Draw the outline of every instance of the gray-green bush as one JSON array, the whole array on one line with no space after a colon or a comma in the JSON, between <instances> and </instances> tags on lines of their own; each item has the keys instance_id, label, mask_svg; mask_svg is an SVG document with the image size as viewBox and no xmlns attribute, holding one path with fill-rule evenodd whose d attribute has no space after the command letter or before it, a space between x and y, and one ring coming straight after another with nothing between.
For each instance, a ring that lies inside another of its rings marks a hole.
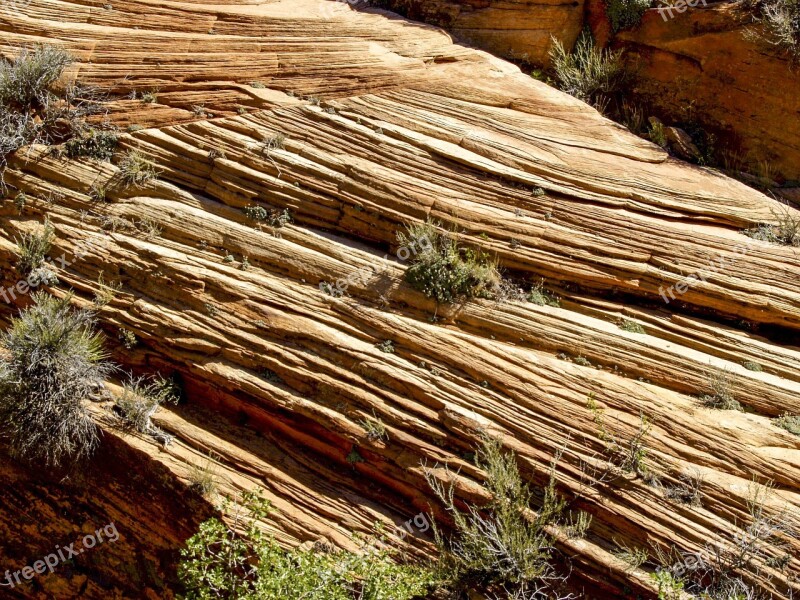
<instances>
[{"instance_id":1,"label":"gray-green bush","mask_svg":"<svg viewBox=\"0 0 800 600\"><path fill-rule=\"evenodd\" d=\"M99 334L95 332L95 319L93 313L83 310L74 310L70 305L71 296L60 299L41 292L31 295L34 303L11 322L10 329L0 336L0 346L7 355L0 362L0 432L13 456L52 467L75 461L91 454L98 444L97 428L83 402L101 389L112 367L105 359Z\"/></svg>"}]
</instances>

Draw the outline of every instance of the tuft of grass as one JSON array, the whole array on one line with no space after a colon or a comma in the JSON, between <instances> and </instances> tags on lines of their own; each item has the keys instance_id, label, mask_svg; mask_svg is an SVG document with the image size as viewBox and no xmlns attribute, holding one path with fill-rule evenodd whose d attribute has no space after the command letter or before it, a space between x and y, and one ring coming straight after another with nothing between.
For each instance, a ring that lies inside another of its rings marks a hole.
<instances>
[{"instance_id":1,"label":"tuft of grass","mask_svg":"<svg viewBox=\"0 0 800 600\"><path fill-rule=\"evenodd\" d=\"M12 321L9 329L0 336L0 347L4 353L0 363L0 432L13 456L49 467L54 467L75 462L92 454L98 444L97 428L84 403L102 389L112 367L105 359L100 335L95 332L95 315L87 310L72 310L70 294L59 299L40 292L32 294L33 304Z\"/></svg>"},{"instance_id":2,"label":"tuft of grass","mask_svg":"<svg viewBox=\"0 0 800 600\"><path fill-rule=\"evenodd\" d=\"M364 419L359 422L366 432L367 439L371 441L381 441L379 440L387 441L390 439L385 425L381 419L375 415L373 410L373 417Z\"/></svg>"},{"instance_id":3,"label":"tuft of grass","mask_svg":"<svg viewBox=\"0 0 800 600\"><path fill-rule=\"evenodd\" d=\"M642 566L648 559L648 555L646 550L642 548L630 547L623 545L618 545L618 550L614 553L615 557L626 565L626 571L630 572L635 570Z\"/></svg>"},{"instance_id":4,"label":"tuft of grass","mask_svg":"<svg viewBox=\"0 0 800 600\"><path fill-rule=\"evenodd\" d=\"M703 394L701 397L703 404L709 407L724 410L734 410L741 411L743 408L740 402L736 400L734 391L735 383L735 379L733 373L726 369L715 368L708 371L707 376L707 385L710 393Z\"/></svg>"},{"instance_id":5,"label":"tuft of grass","mask_svg":"<svg viewBox=\"0 0 800 600\"><path fill-rule=\"evenodd\" d=\"M152 104L157 102L157 94L158 90L152 90L148 91L140 93L140 99L142 103L148 103Z\"/></svg>"},{"instance_id":6,"label":"tuft of grass","mask_svg":"<svg viewBox=\"0 0 800 600\"><path fill-rule=\"evenodd\" d=\"M780 209L772 209L774 223L762 223L750 229L743 231L745 235L757 240L780 245L800 247L800 211L794 210L788 206L782 205Z\"/></svg>"},{"instance_id":7,"label":"tuft of grass","mask_svg":"<svg viewBox=\"0 0 800 600\"><path fill-rule=\"evenodd\" d=\"M155 180L159 177L160 172L156 165L141 152L138 150L132 149L124 154L118 165L120 177L125 184L140 187L151 181Z\"/></svg>"},{"instance_id":8,"label":"tuft of grass","mask_svg":"<svg viewBox=\"0 0 800 600\"><path fill-rule=\"evenodd\" d=\"M352 446L351 450L347 456L346 455L346 460L349 464L354 465L358 463L361 463L365 462L363 458L359 452L356 446Z\"/></svg>"},{"instance_id":9,"label":"tuft of grass","mask_svg":"<svg viewBox=\"0 0 800 600\"><path fill-rule=\"evenodd\" d=\"M203 464L192 464L188 473L189 488L206 498L214 496L218 488L217 473L217 466L215 461L209 456Z\"/></svg>"},{"instance_id":10,"label":"tuft of grass","mask_svg":"<svg viewBox=\"0 0 800 600\"><path fill-rule=\"evenodd\" d=\"M570 539L584 539L591 525L592 519L592 515L584 511L579 511L575 514L570 514L567 522L565 526L565 532Z\"/></svg>"},{"instance_id":11,"label":"tuft of grass","mask_svg":"<svg viewBox=\"0 0 800 600\"><path fill-rule=\"evenodd\" d=\"M539 306L547 306L560 307L560 301L558 297L544 287L544 280L542 280L532 287L528 296L528 301Z\"/></svg>"},{"instance_id":12,"label":"tuft of grass","mask_svg":"<svg viewBox=\"0 0 800 600\"><path fill-rule=\"evenodd\" d=\"M627 79L621 58L621 53L596 47L590 34L584 31L578 39L572 52L567 52L561 42L552 38L550 57L557 87L567 93L592 105L599 110L603 110L612 96L621 90Z\"/></svg>"},{"instance_id":13,"label":"tuft of grass","mask_svg":"<svg viewBox=\"0 0 800 600\"><path fill-rule=\"evenodd\" d=\"M21 273L25 274L29 274L43 265L45 259L51 248L54 237L54 229L49 220L45 219L43 227L40 232L29 233L25 232L16 241L18 248L17 253L18 259L17 266Z\"/></svg>"},{"instance_id":14,"label":"tuft of grass","mask_svg":"<svg viewBox=\"0 0 800 600\"><path fill-rule=\"evenodd\" d=\"M177 398L173 387L171 383L161 378L148 378L140 377L123 384L123 393L116 399L114 410L120 419L123 428L153 437L166 446L173 438L152 423L152 417L161 405L165 403L177 403Z\"/></svg>"},{"instance_id":15,"label":"tuft of grass","mask_svg":"<svg viewBox=\"0 0 800 600\"><path fill-rule=\"evenodd\" d=\"M410 266L406 269L405 279L412 287L440 303L449 303L461 298L495 298L500 290L501 278L496 261L481 251L460 247L456 240L450 236L440 232L440 224L429 221L423 224L414 224L407 226L406 231L398 234L398 241L401 246L414 250Z\"/></svg>"},{"instance_id":16,"label":"tuft of grass","mask_svg":"<svg viewBox=\"0 0 800 600\"><path fill-rule=\"evenodd\" d=\"M790 415L789 413L785 413L774 420L774 424L795 435L800 436L800 415Z\"/></svg>"},{"instance_id":17,"label":"tuft of grass","mask_svg":"<svg viewBox=\"0 0 800 600\"><path fill-rule=\"evenodd\" d=\"M385 341L375 344L376 348L385 353L395 353L396 351L394 344L392 340L383 340Z\"/></svg>"}]
</instances>

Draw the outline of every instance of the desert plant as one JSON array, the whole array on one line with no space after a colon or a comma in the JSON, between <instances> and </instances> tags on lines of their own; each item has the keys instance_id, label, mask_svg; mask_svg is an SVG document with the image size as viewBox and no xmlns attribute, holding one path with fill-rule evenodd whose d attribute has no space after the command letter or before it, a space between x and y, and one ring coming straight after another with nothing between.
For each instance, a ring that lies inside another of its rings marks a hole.
<instances>
[{"instance_id":1,"label":"desert plant","mask_svg":"<svg viewBox=\"0 0 800 600\"><path fill-rule=\"evenodd\" d=\"M800 415L790 415L789 413L785 413L774 420L775 425L776 425L795 435L800 436Z\"/></svg>"},{"instance_id":2,"label":"desert plant","mask_svg":"<svg viewBox=\"0 0 800 600\"><path fill-rule=\"evenodd\" d=\"M636 547L629 547L623 544L618 544L618 549L614 552L615 557L626 565L626 571L634 571L643 565L648 559L648 554L645 549Z\"/></svg>"},{"instance_id":3,"label":"desert plant","mask_svg":"<svg viewBox=\"0 0 800 600\"><path fill-rule=\"evenodd\" d=\"M83 402L101 390L112 368L105 359L100 336L95 331L95 316L89 311L71 309L69 295L60 299L40 292L32 294L33 304L12 321L9 330L0 337L0 346L8 354L0 362L0 432L7 442L13 456L51 466L57 466L91 455L98 443L97 428Z\"/></svg>"},{"instance_id":4,"label":"desert plant","mask_svg":"<svg viewBox=\"0 0 800 600\"><path fill-rule=\"evenodd\" d=\"M152 423L152 417L161 405L165 403L176 403L177 399L172 385L167 381L161 378L150 378L138 377L123 384L123 392L116 400L114 408L121 421L123 429L132 430L152 437L166 446L173 438Z\"/></svg>"},{"instance_id":5,"label":"desert plant","mask_svg":"<svg viewBox=\"0 0 800 600\"><path fill-rule=\"evenodd\" d=\"M374 414L373 410L373 417L362 419L359 423L365 430L367 435L366 437L371 441L380 441L378 440L388 441L389 437L386 427L382 420Z\"/></svg>"},{"instance_id":6,"label":"desert plant","mask_svg":"<svg viewBox=\"0 0 800 600\"><path fill-rule=\"evenodd\" d=\"M634 321L627 319L622 319L619 324L619 328L627 332L633 333L642 334L646 333L642 325Z\"/></svg>"},{"instance_id":7,"label":"desert plant","mask_svg":"<svg viewBox=\"0 0 800 600\"><path fill-rule=\"evenodd\" d=\"M50 223L46 218L43 227L41 231L32 233L22 233L21 237L16 240L18 248L17 253L18 257L17 268L24 274L28 274L41 267L51 247L54 236L54 229Z\"/></svg>"},{"instance_id":8,"label":"desert plant","mask_svg":"<svg viewBox=\"0 0 800 600\"><path fill-rule=\"evenodd\" d=\"M754 239L780 245L796 246L800 246L800 212L782 204L780 209L771 209L774 221L773 223L762 223L750 229L744 231L743 233Z\"/></svg>"},{"instance_id":9,"label":"desert plant","mask_svg":"<svg viewBox=\"0 0 800 600\"><path fill-rule=\"evenodd\" d=\"M697 507L701 505L702 501L702 489L704 481L702 473L699 470L694 472L685 472L680 474L677 483L665 487L665 496L670 499L688 505Z\"/></svg>"},{"instance_id":10,"label":"desert plant","mask_svg":"<svg viewBox=\"0 0 800 600\"><path fill-rule=\"evenodd\" d=\"M558 578L552 565L552 544L547 530L549 526L558 524L565 505L555 490L555 460L551 467L549 483L541 491L535 518L529 514L534 510L534 492L522 478L513 452L504 453L498 441L486 438L476 453L476 464L487 474L483 486L493 496L489 505L482 507L468 506L465 512L457 507L453 485L447 487L436 478L431 471L426 471L426 478L433 491L444 505L454 522L454 534L447 538L436 528L435 535L440 551L440 570L447 579L450 587L460 590L471 589L504 588L509 598L522 597L529 590L544 590Z\"/></svg>"},{"instance_id":11,"label":"desert plant","mask_svg":"<svg viewBox=\"0 0 800 600\"><path fill-rule=\"evenodd\" d=\"M761 28L747 31L750 37L762 40L772 45L787 51L794 60L800 60L800 0L745 0L743 5L751 11L756 21L761 24Z\"/></svg>"},{"instance_id":12,"label":"desert plant","mask_svg":"<svg viewBox=\"0 0 800 600\"><path fill-rule=\"evenodd\" d=\"M640 22L646 10L650 8L651 3L650 0L608 0L606 4L606 11L613 31L615 32L636 27Z\"/></svg>"},{"instance_id":13,"label":"desert plant","mask_svg":"<svg viewBox=\"0 0 800 600\"><path fill-rule=\"evenodd\" d=\"M708 407L725 410L744 410L741 404L735 397L734 389L735 387L735 379L733 373L724 368L711 368L707 373L707 385L710 393L703 394L700 399Z\"/></svg>"},{"instance_id":14,"label":"desert plant","mask_svg":"<svg viewBox=\"0 0 800 600\"><path fill-rule=\"evenodd\" d=\"M496 261L481 251L460 247L456 240L450 236L440 232L440 224L429 222L410 225L396 237L401 247L420 249L411 260L411 265L406 269L405 276L407 282L414 288L441 303L452 302L460 298L491 298L497 295L501 280Z\"/></svg>"},{"instance_id":15,"label":"desert plant","mask_svg":"<svg viewBox=\"0 0 800 600\"><path fill-rule=\"evenodd\" d=\"M570 539L580 539L584 538L591 525L592 519L592 515L584 511L579 511L573 514L571 513L565 526L565 531Z\"/></svg>"},{"instance_id":16,"label":"desert plant","mask_svg":"<svg viewBox=\"0 0 800 600\"><path fill-rule=\"evenodd\" d=\"M612 96L620 91L625 83L626 77L620 52L597 48L590 34L584 31L578 39L572 52L567 52L561 42L553 38L550 55L555 80L559 89L602 110Z\"/></svg>"},{"instance_id":17,"label":"desert plant","mask_svg":"<svg viewBox=\"0 0 800 600\"><path fill-rule=\"evenodd\" d=\"M257 493L246 491L233 510L230 526L215 518L201 524L199 532L187 541L179 568L179 577L187 591L186 600L234 599L239 600L280 600L305 598L311 600L408 600L425 596L435 583L431 571L423 566L397 562L395 553L383 547L382 540L375 538L360 540L363 552L355 553L316 546L310 549L282 549L272 536L263 533L258 523L271 513L273 507Z\"/></svg>"},{"instance_id":18,"label":"desert plant","mask_svg":"<svg viewBox=\"0 0 800 600\"><path fill-rule=\"evenodd\" d=\"M124 154L118 165L120 179L127 185L131 185L139 187L144 185L150 181L158 179L160 172L156 165L141 152L139 150L131 149Z\"/></svg>"},{"instance_id":19,"label":"desert plant","mask_svg":"<svg viewBox=\"0 0 800 600\"><path fill-rule=\"evenodd\" d=\"M532 287L528 296L528 301L539 306L547 306L560 307L560 299L544 287L544 279Z\"/></svg>"},{"instance_id":20,"label":"desert plant","mask_svg":"<svg viewBox=\"0 0 800 600\"><path fill-rule=\"evenodd\" d=\"M199 464L195 463L191 465L188 473L189 487L192 490L207 498L211 497L216 493L218 485L216 463L210 454L203 464Z\"/></svg>"},{"instance_id":21,"label":"desert plant","mask_svg":"<svg viewBox=\"0 0 800 600\"><path fill-rule=\"evenodd\" d=\"M110 161L118 142L118 136L115 130L104 130L91 127L85 129L64 144L64 148L67 155L71 158L85 156L105 161Z\"/></svg>"},{"instance_id":22,"label":"desert plant","mask_svg":"<svg viewBox=\"0 0 800 600\"><path fill-rule=\"evenodd\" d=\"M762 372L763 370L762 366L758 363L751 361L746 360L742 362L742 366L746 369L755 372Z\"/></svg>"},{"instance_id":23,"label":"desert plant","mask_svg":"<svg viewBox=\"0 0 800 600\"><path fill-rule=\"evenodd\" d=\"M129 330L124 328L119 329L118 337L124 348L130 350L134 348L137 344L138 340L136 336L133 332Z\"/></svg>"},{"instance_id":24,"label":"desert plant","mask_svg":"<svg viewBox=\"0 0 800 600\"><path fill-rule=\"evenodd\" d=\"M396 349L395 350L394 344L392 340L384 340L384 341L376 344L376 348L385 353L395 353Z\"/></svg>"}]
</instances>

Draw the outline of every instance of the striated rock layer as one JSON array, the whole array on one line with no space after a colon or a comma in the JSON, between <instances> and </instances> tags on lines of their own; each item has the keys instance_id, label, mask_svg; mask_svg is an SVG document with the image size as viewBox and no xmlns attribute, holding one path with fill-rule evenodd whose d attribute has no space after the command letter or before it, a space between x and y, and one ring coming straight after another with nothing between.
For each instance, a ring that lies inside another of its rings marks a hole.
<instances>
[{"instance_id":1,"label":"striated rock layer","mask_svg":"<svg viewBox=\"0 0 800 600\"><path fill-rule=\"evenodd\" d=\"M121 149L138 148L159 164L161 178L141 188L125 187L114 164L59 158L40 146L17 153L6 174L10 197L23 190L29 200L21 214L10 200L0 204L0 261L3 287L16 283L14 240L49 217L57 233L51 256L73 256L80 242L95 240L90 253L59 268L58 295L74 289L76 305L87 305L111 284L121 288L98 314L115 360L129 370L174 375L184 384L185 402L160 410L155 421L176 440L164 449L151 440L115 432L108 403L94 405L119 464L117 484L90 473L91 502L71 487L27 484L36 475L8 466L8 476L26 480L22 497L2 494L3 564L26 565L49 545L40 528L34 545L12 526L19 506L30 503L58 534L56 544L86 521L99 526L116 517L127 545L111 555L101 546L74 570L63 569L17 594L43 598L54 589L77 590L82 597L142 597L131 590L141 581L160 597L169 595L175 575L167 560L209 508L184 505L169 491L199 468L211 469L221 494L262 486L278 511L265 525L286 545L323 538L347 548L378 519L400 524L423 510L438 511L423 477L424 464L453 479L462 498L479 501L482 473L464 458L488 432L518 452L525 477L540 485L559 448L558 492L594 518L586 540L557 539L563 562L572 567L575 587L590 597L656 597L650 564L635 570L613 556L620 546L701 551L709 541L729 541L748 524L747 504L755 483L774 482L768 513L795 515L800 507L800 439L773 425L772 416L800 413L800 328L799 257L795 249L753 242L740 230L771 217L777 202L718 173L680 163L584 105L480 51L453 44L443 32L375 12L354 12L344 3L292 0L247 4L69 2L36 0L17 12L3 11L1 50L44 41L63 45L79 59L68 75L111 92L109 119L145 127L122 137ZM507 273L532 285L543 279L563 297L560 307L483 300L441 307L403 283L404 261L394 259L397 230L430 217L457 231L461 241L495 253ZM646 442L659 487L627 474L592 483L606 463L599 408L607 430L623 442L635 436L643 414L654 422ZM784 573L766 565L746 578L775 599L798 590L800 540L789 535L764 551L774 559L790 554ZM727 370L733 392L748 413L705 408L697 396L709 392L709 376ZM668 493L683 474L697 474L703 481L700 506L683 505ZM294 222L279 229L252 223L242 208L289 209ZM362 422L371 417L385 422L389 440L369 440ZM332 298L318 284L350 277L345 296ZM403 541L413 553L430 553L430 540L423 532ZM158 90L155 105L121 98L133 90ZM138 343L128 351L117 340L121 327L134 333ZM82 585L88 574L102 575L102 586ZM0 318L6 321L16 310L0 302ZM623 320L640 324L646 333L619 327ZM391 339L394 354L375 347Z\"/></svg>"}]
</instances>

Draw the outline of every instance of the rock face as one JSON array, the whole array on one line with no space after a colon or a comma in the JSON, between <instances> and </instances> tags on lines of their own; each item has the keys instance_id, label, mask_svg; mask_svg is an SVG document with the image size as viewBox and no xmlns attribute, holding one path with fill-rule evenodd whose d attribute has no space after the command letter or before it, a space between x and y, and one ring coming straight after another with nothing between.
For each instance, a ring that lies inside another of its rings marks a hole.
<instances>
[{"instance_id":1,"label":"rock face","mask_svg":"<svg viewBox=\"0 0 800 600\"><path fill-rule=\"evenodd\" d=\"M458 1L426 0L388 0L376 3L387 7L411 18L445 28L459 39L503 57L535 64L547 64L552 37L559 40L567 47L572 47L583 25L584 2L580 0L548 0L544 1L516 0L462 0Z\"/></svg>"},{"instance_id":2,"label":"rock face","mask_svg":"<svg viewBox=\"0 0 800 600\"><path fill-rule=\"evenodd\" d=\"M800 88L800 69L792 66L788 58L768 45L756 42L747 32L758 28L738 3L698 3L698 7L671 12L654 9L646 11L641 26L614 36L607 19L603 0L590 0L585 3L559 5L521 2L491 2L468 0L457 2L420 2L412 0L390 0L389 6L413 17L445 28L461 39L492 52L519 61L547 65L551 34L570 47L585 24L589 27L598 43L626 51L631 72L636 74L636 84L629 99L640 103L669 123L690 123L699 125L718 138L718 147L731 148L729 155L721 158L726 167L735 170L747 170L769 179L800 181L800 97L794 91Z\"/></svg>"},{"instance_id":3,"label":"rock face","mask_svg":"<svg viewBox=\"0 0 800 600\"><path fill-rule=\"evenodd\" d=\"M640 99L673 122L695 122L718 135L720 144L735 149L728 160L732 168L748 168L772 179L800 180L800 96L796 92L800 87L800 69L791 65L789 58L767 45L751 39L746 32L757 29L737 3L720 3L678 13L666 20L658 10L647 11L640 27L618 34L614 45L627 51L629 61L637 67L636 93Z\"/></svg>"},{"instance_id":4,"label":"rock face","mask_svg":"<svg viewBox=\"0 0 800 600\"><path fill-rule=\"evenodd\" d=\"M119 483L89 480L101 490L85 505L82 521L100 523L113 516L134 549L91 559L113 561L115 569L88 564L79 573L102 573L103 587L83 586L74 571L59 570L46 585L92 598L136 597L128 572L157 564L158 576L142 578L158 597L167 597L175 574L153 557L174 553L204 511L164 498L177 483L191 481L192 468L211 464L220 494L260 486L279 511L266 525L285 545L323 538L347 548L377 520L400 523L432 505L422 465L455 482L459 496L474 499L483 473L464 458L488 432L517 452L526 478L544 484L552 456L565 449L557 470L558 491L594 518L586 539L559 538L557 546L573 567L575 588L595 598L656 597L649 564L635 570L613 556L620 546L704 553L708 541L730 542L746 525L754 482L774 482L766 513L796 515L800 507L800 439L773 425L775 415L800 413L800 292L800 259L795 249L751 241L740 230L773 217L777 202L729 178L675 160L574 99L524 75L509 63L454 43L440 30L322 0L281 0L264 4L76 3L35 0L17 12L3 14L2 51L41 40L62 44L79 59L70 75L123 98L132 90L158 90L155 104L120 98L108 103L111 121L145 127L122 137L121 150L137 148L158 164L160 179L141 188L123 186L117 164L59 158L40 146L17 153L5 180L30 199L21 214L9 200L0 204L0 272L4 288L16 283L14 240L49 217L57 232L51 256L72 256L82 239L103 240L89 254L58 269L57 295L74 289L76 305L88 305L110 283L121 288L98 313L116 361L132 371L173 374L184 383L185 403L160 410L156 422L176 440L163 450L151 440L115 433L107 405L95 409L120 457ZM559 307L481 300L441 307L403 282L407 262L397 259L396 231L432 217L465 242L495 254L504 270L531 285L543 279L563 297ZM35 548L13 531L19 505L57 503L66 510L38 510L61 540L78 525L69 509L83 496L69 487L26 484L24 499L2 494L3 564L28 564L48 544L41 533ZM602 479L608 432L623 445L635 438L643 414L654 422L645 443L660 486L629 473ZM787 534L784 549L765 542L766 557L789 556L783 573L767 565L745 576L753 585L776 598L798 590L800 540ZM721 375L748 412L709 409L698 400ZM254 206L289 211L294 221L280 228L253 223L242 209ZM703 480L698 506L678 501L682 476ZM142 497L124 492L156 471L164 486ZM389 440L370 440L362 423L371 417L383 420ZM318 284L348 278L344 296L327 296ZM405 538L413 553L432 552L425 534ZM17 592L24 597L49 597L41 582ZM120 327L136 334L132 350L117 343ZM7 320L16 310L0 302L0 319ZM395 353L377 348L390 339Z\"/></svg>"}]
</instances>

